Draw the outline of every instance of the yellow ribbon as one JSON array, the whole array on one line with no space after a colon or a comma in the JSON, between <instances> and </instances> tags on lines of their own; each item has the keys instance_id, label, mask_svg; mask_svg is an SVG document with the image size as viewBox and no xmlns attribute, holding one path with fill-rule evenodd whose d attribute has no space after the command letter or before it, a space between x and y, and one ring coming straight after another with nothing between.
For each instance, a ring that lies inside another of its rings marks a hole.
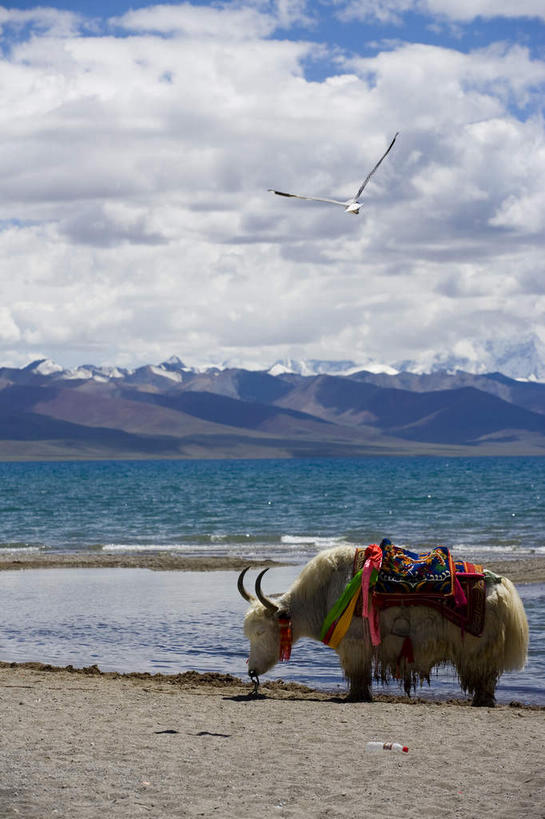
<instances>
[{"instance_id":1,"label":"yellow ribbon","mask_svg":"<svg viewBox=\"0 0 545 819\"><path fill-rule=\"evenodd\" d=\"M339 619L331 636L327 644L333 649L335 650L345 635L351 623L357 601L359 597L359 593L353 594L353 596L345 611Z\"/></svg>"}]
</instances>

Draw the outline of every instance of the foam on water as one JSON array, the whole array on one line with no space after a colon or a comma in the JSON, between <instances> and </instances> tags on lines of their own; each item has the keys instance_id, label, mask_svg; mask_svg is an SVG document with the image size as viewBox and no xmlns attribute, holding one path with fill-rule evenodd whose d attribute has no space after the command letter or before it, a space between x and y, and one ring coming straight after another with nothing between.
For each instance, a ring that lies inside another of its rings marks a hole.
<instances>
[{"instance_id":1,"label":"foam on water","mask_svg":"<svg viewBox=\"0 0 545 819\"><path fill-rule=\"evenodd\" d=\"M8 543L4 544L0 543L0 550L2 554L6 554L25 553L29 554L43 551L43 547L38 546L20 545L16 545Z\"/></svg>"},{"instance_id":2,"label":"foam on water","mask_svg":"<svg viewBox=\"0 0 545 819\"><path fill-rule=\"evenodd\" d=\"M294 546L303 545L314 545L321 549L329 548L334 546L339 545L343 542L343 538L339 536L322 537L315 535L295 535L285 534L280 537L281 543Z\"/></svg>"}]
</instances>

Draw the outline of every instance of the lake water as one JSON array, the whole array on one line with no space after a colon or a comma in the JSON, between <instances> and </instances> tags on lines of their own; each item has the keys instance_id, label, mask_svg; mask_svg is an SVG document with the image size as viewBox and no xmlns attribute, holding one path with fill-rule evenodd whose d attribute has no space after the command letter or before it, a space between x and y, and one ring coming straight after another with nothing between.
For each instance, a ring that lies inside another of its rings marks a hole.
<instances>
[{"instance_id":1,"label":"lake water","mask_svg":"<svg viewBox=\"0 0 545 819\"><path fill-rule=\"evenodd\" d=\"M42 463L0 463L0 549L137 551L169 548L187 554L239 554L298 560L315 554L318 549L344 542L364 544L388 537L397 544L413 547L444 543L457 552L482 557L536 554L545 556L545 458L370 458L360 459Z\"/></svg>"},{"instance_id":2,"label":"lake water","mask_svg":"<svg viewBox=\"0 0 545 819\"><path fill-rule=\"evenodd\" d=\"M532 555L545 558L545 459L372 458L356 460L140 462L0 464L0 549L9 550L134 552L167 549L190 555L214 554L289 560L292 565L269 572L267 590L284 591L306 561L320 549L345 542L365 545L387 536L399 545L416 550L444 542L459 556L478 561ZM247 645L241 629L246 605L236 591L236 576L233 572L185 573L136 570L50 569L0 573L3 616L0 628L0 660L11 661L36 660L62 665L97 665L104 670L177 672L188 670L228 672L245 678ZM526 671L503 675L497 699L545 704L545 586L534 584L519 587L531 625L530 659ZM335 652L309 640L295 645L291 661L267 675L334 690L345 689ZM453 673L441 671L427 695L443 697L459 693Z\"/></svg>"},{"instance_id":3,"label":"lake water","mask_svg":"<svg viewBox=\"0 0 545 819\"><path fill-rule=\"evenodd\" d=\"M136 569L50 569L0 573L0 594L5 604L0 636L0 659L7 661L39 661L61 666L71 664L77 667L96 664L104 671L141 671L171 673L189 670L222 672L246 679L248 644L242 632L242 620L247 606L236 590L237 573L231 572L158 572ZM499 702L519 701L545 705L545 584L535 584L519 587L531 627L529 662L525 671L505 673L496 692ZM303 640L295 644L289 664L277 665L265 678L293 681L332 691L345 692L345 686L336 654L325 646L310 640ZM453 672L442 670L418 694L431 698L461 695ZM267 586L276 591L284 591L299 572L299 566L274 568L268 575ZM395 683L389 690L397 691Z\"/></svg>"}]
</instances>

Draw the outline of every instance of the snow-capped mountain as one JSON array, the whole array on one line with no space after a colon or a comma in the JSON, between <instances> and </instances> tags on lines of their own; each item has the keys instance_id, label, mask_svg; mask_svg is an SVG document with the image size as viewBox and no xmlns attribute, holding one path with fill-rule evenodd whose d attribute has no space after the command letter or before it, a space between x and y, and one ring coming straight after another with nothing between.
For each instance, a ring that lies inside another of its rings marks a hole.
<instances>
[{"instance_id":1,"label":"snow-capped mountain","mask_svg":"<svg viewBox=\"0 0 545 819\"><path fill-rule=\"evenodd\" d=\"M369 362L311 360L278 362L267 371L233 366L189 367L178 357L132 369L85 364L68 370L46 358L33 361L24 368L0 367L0 458L35 459L155 457L188 458L354 457L372 454L471 454L541 455L545 454L545 384L525 379L515 380L498 372L481 374L459 371L460 356L441 360L442 371L419 375L412 372L396 372ZM544 370L535 339L525 344L486 347L492 369L515 367L517 373L538 377ZM462 361L467 368L475 366L471 349ZM445 364L458 371L448 374ZM431 363L439 367L440 357Z\"/></svg>"},{"instance_id":2,"label":"snow-capped mountain","mask_svg":"<svg viewBox=\"0 0 545 819\"><path fill-rule=\"evenodd\" d=\"M461 350L450 352L443 351L412 360L403 360L394 365L398 371L426 374L444 371L451 373L461 371L477 374L496 372L518 380L545 381L545 344L533 333L518 339L505 339L483 340L479 342L470 342L460 345Z\"/></svg>"},{"instance_id":3,"label":"snow-capped mountain","mask_svg":"<svg viewBox=\"0 0 545 819\"><path fill-rule=\"evenodd\" d=\"M432 374L440 372L454 373L461 372L480 374L498 372L510 378L530 381L545 382L545 344L534 334L516 338L461 342L451 351L441 351L423 355L415 359L405 359L390 365L367 358L358 362L352 360L290 359L279 359L270 367L245 366L233 361L197 366L188 365L175 354L159 364L147 364L133 369L85 364L68 370L49 359L40 359L32 362L20 370L13 368L0 368L19 373L19 381L32 376L77 381L106 382L124 380L135 384L161 382L181 383L189 377L199 374L215 374L229 370L262 371L274 377L291 374L307 377L322 375L348 376L364 371L376 374L395 375L399 373Z\"/></svg>"},{"instance_id":4,"label":"snow-capped mountain","mask_svg":"<svg viewBox=\"0 0 545 819\"><path fill-rule=\"evenodd\" d=\"M285 359L276 361L268 370L270 375L293 374L308 376L327 374L332 375L350 375L363 370L375 373L395 374L399 371L392 367L369 360L359 364L350 360L339 360L335 361L329 360L308 359L302 360Z\"/></svg>"}]
</instances>

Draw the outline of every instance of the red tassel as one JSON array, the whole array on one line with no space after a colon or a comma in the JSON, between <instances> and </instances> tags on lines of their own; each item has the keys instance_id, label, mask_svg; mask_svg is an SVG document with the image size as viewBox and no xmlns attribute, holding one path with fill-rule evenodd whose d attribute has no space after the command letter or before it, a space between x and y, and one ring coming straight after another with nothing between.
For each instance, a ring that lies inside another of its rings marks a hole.
<instances>
[{"instance_id":1,"label":"red tassel","mask_svg":"<svg viewBox=\"0 0 545 819\"><path fill-rule=\"evenodd\" d=\"M280 629L280 643L279 660L283 662L289 661L291 655L292 639L292 633L291 620L288 618L279 618L278 621Z\"/></svg>"},{"instance_id":2,"label":"red tassel","mask_svg":"<svg viewBox=\"0 0 545 819\"><path fill-rule=\"evenodd\" d=\"M414 662L413 646L411 638L407 636L404 641L400 655L400 659L406 659L409 664L413 664Z\"/></svg>"},{"instance_id":3,"label":"red tassel","mask_svg":"<svg viewBox=\"0 0 545 819\"><path fill-rule=\"evenodd\" d=\"M397 662L396 669L395 678L400 679L401 675L400 671L401 661L405 660L409 665L414 663L414 659L413 646L411 638L408 635L404 640Z\"/></svg>"}]
</instances>

